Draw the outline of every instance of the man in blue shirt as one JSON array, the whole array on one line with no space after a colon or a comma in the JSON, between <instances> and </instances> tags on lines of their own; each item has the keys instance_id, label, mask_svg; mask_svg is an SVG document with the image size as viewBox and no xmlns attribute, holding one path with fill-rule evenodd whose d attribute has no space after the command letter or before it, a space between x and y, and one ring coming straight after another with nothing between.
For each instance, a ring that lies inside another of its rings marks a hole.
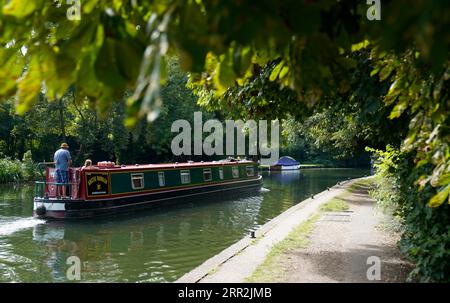
<instances>
[{"instance_id":1,"label":"man in blue shirt","mask_svg":"<svg viewBox=\"0 0 450 303\"><path fill-rule=\"evenodd\" d=\"M68 150L69 147L67 143L62 143L60 149L55 152L54 157L55 168L56 176L56 183L68 183L68 177L69 167L72 163L70 152ZM58 190L57 191L57 196L60 196L61 191L62 197L66 197L66 185L63 186L57 186Z\"/></svg>"}]
</instances>

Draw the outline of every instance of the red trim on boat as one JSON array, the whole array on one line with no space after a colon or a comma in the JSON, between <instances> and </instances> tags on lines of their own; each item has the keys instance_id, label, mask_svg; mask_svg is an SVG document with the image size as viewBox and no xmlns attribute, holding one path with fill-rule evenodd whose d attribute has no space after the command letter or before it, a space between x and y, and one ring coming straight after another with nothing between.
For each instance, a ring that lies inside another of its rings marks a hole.
<instances>
[{"instance_id":1,"label":"red trim on boat","mask_svg":"<svg viewBox=\"0 0 450 303\"><path fill-rule=\"evenodd\" d=\"M121 166L117 165L113 166L95 166L91 168L83 170L87 172L108 171L121 171L125 172L130 171L146 169L150 170L153 169L166 169L175 168L173 169L181 168L185 168L189 167L191 168L209 166L220 166L229 165L231 166L249 164L254 164L254 161L244 160L241 160L233 162L191 162L193 163L186 162L180 163L150 164L128 165Z\"/></svg>"}]
</instances>

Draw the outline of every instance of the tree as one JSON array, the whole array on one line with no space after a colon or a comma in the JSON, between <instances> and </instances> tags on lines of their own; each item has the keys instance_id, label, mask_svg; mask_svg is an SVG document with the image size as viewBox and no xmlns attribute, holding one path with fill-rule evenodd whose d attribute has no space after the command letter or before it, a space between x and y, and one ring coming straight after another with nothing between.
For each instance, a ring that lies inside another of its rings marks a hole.
<instances>
[{"instance_id":1,"label":"tree","mask_svg":"<svg viewBox=\"0 0 450 303\"><path fill-rule=\"evenodd\" d=\"M397 54L414 46L422 55L419 60L429 63L434 71L439 71L447 56L450 37L447 31L449 20L447 13L449 4L441 1L421 2L413 6L407 1L397 1L383 4L383 22L373 22L366 19L367 4L358 0L326 1L244 1L157 1L153 2L90 0L82 4L81 21L71 21L65 16L69 6L63 2L20 0L2 1L1 28L2 34L0 42L5 47L0 54L3 70L1 78L3 85L0 94L7 96L17 93L19 113L29 109L40 91L41 82L45 82L48 99L63 95L70 85L74 84L79 98L87 97L97 101L98 109L103 112L130 87L136 88L129 102L129 117L142 116L159 105L159 80L164 80L164 54L170 51L179 55L183 69L198 74L201 82L212 87L221 94L236 81L241 84L254 75L253 63L263 66L274 59L282 58L272 77L278 84L296 89L302 102L314 103L323 93L333 91L332 86L345 89L348 78L347 68L353 63L346 56L354 44L368 40L382 50L394 50ZM26 65L27 71L22 73Z\"/></svg>"},{"instance_id":2,"label":"tree","mask_svg":"<svg viewBox=\"0 0 450 303\"><path fill-rule=\"evenodd\" d=\"M190 90L186 88L187 75L180 70L177 58L168 58L167 62L170 74L161 92L164 103L157 119L152 124L142 119L134 129L127 129L123 122L126 116L125 98L115 101L108 112L102 115L95 108L95 104L86 100L77 100L76 91L72 88L57 101L50 101L43 94L39 95L33 110L21 115L16 114L14 108L15 98L1 104L0 120L0 153L4 156L20 159L26 150L31 150L35 161L51 160L54 152L63 141L68 141L75 165L81 166L87 158L91 158L94 162L106 160L114 161L121 164L129 164L155 162L174 160L170 150L172 136L171 129L172 122L177 119L185 119L193 123L193 112L202 110L196 103L197 100ZM203 118L208 119L214 114L205 114Z\"/></svg>"},{"instance_id":3,"label":"tree","mask_svg":"<svg viewBox=\"0 0 450 303\"><path fill-rule=\"evenodd\" d=\"M200 96L202 103L212 109L235 109L230 115L250 115L250 118L280 116L297 109L296 118L307 112L329 108L331 104L345 108L363 106L360 113L353 111L348 125L364 125L364 116L371 117L371 107L381 99L383 104L362 130L377 128L372 134L388 135L390 128L375 120L388 110L390 120L408 123L408 129L400 148L402 158L409 168L397 176L414 195L406 197L414 209L426 209L418 214L420 220L430 217L429 212L446 212L450 198L449 102L450 74L449 50L450 42L450 3L446 1L420 1L413 4L406 0L383 2L380 22L367 19L368 4L361 0L322 1L302 0L186 1L182 0L134 1L87 0L83 2L80 22L66 19L67 4L41 0L0 0L0 45L0 97L6 99L16 95L18 113L24 114L35 104L39 95L44 92L48 100L60 99L72 85L75 89L77 104L94 104L97 111L104 115L129 90L133 91L126 103L126 125L136 125L144 115L153 122L161 108L161 85L166 78L167 54L177 54L183 69L190 72L190 84ZM359 58L353 53L370 49L371 72L358 68ZM386 90L364 92L374 81L385 82ZM337 132L340 141L349 139L347 132ZM20 140L24 140L25 129L16 128ZM355 91L354 78L362 80L361 87ZM444 228L449 228L437 215ZM432 239L444 243L440 237ZM421 194L426 186L427 195ZM412 243L420 247L420 241ZM102 141L110 144L110 139Z\"/></svg>"}]
</instances>

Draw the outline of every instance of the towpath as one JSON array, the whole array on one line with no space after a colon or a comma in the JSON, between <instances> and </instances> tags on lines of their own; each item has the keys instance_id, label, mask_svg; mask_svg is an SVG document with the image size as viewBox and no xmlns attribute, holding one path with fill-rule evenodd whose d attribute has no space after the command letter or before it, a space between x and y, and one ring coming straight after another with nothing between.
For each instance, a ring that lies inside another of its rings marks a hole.
<instances>
[{"instance_id":1,"label":"towpath","mask_svg":"<svg viewBox=\"0 0 450 303\"><path fill-rule=\"evenodd\" d=\"M382 214L374 208L376 201L370 198L365 187L356 187L351 194L342 199L349 204L349 210L345 212L331 212L323 214L317 223L309 237L309 245L305 248L295 250L283 253L283 261L279 265L284 271L281 281L288 282L405 282L409 271L412 269L411 265L402 258L396 244L399 239L399 234L392 231L387 223L388 217Z\"/></svg>"},{"instance_id":2,"label":"towpath","mask_svg":"<svg viewBox=\"0 0 450 303\"><path fill-rule=\"evenodd\" d=\"M366 179L358 179L337 186L295 206L268 223L257 232L258 240L245 238L184 276L178 282L214 282L218 283L231 282L384 282L404 282L412 266L403 259L396 245L400 236L389 228L384 228L387 217L375 209L376 202L368 196ZM324 212L320 210L321 206L337 197L349 207L346 211ZM309 232L303 235L294 235L292 241L288 239L297 227L314 217ZM300 239L308 244L302 245L294 243Z\"/></svg>"}]
</instances>

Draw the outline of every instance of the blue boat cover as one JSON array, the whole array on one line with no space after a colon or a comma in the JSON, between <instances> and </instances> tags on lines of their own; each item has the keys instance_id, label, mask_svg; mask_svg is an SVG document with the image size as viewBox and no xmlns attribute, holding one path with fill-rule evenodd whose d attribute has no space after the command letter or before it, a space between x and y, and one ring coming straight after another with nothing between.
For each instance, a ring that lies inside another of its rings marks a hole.
<instances>
[{"instance_id":1,"label":"blue boat cover","mask_svg":"<svg viewBox=\"0 0 450 303\"><path fill-rule=\"evenodd\" d=\"M282 156L284 157L280 157L279 159L274 165L291 166L295 165L299 165L299 162L292 158L293 157L287 156Z\"/></svg>"}]
</instances>

